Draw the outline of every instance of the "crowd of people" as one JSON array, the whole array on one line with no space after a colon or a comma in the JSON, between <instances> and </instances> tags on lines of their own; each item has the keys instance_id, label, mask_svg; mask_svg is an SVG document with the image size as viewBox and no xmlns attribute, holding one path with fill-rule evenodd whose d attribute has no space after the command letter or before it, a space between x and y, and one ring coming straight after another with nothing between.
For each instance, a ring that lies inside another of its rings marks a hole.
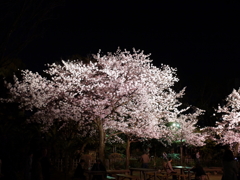
<instances>
[{"instance_id":1,"label":"crowd of people","mask_svg":"<svg viewBox=\"0 0 240 180\"><path fill-rule=\"evenodd\" d=\"M33 180L41 179L46 180L50 180L50 168L51 164L48 155L47 151L48 150L44 149L38 153L34 154L30 152L27 159L26 164L26 168L25 179L28 180L35 179ZM233 153L229 148L224 151L222 162L222 167L223 171L222 180L240 180L240 164L237 158L235 158ZM73 179L83 180L87 180L86 174L86 170L107 172L105 167L102 162L98 158L90 169L85 169L85 161L82 159L78 164L73 175ZM194 159L195 165L189 170L195 173L195 180L201 180L206 174L202 165L201 160L200 152L196 150ZM163 166L163 170L174 178L176 178L177 171L173 168L172 164L173 160L171 156L164 152L161 157L164 159ZM141 155L141 168L149 168L149 164L151 160L148 150ZM93 175L91 180L103 180L104 177L101 175ZM37 171L41 170L41 172ZM104 174L107 175L107 173Z\"/></svg>"},{"instance_id":2,"label":"crowd of people","mask_svg":"<svg viewBox=\"0 0 240 180\"><path fill-rule=\"evenodd\" d=\"M238 174L239 174L239 170L240 168L238 162L234 157L233 153L230 149L226 149L224 153L222 161L223 169L223 171L222 180L239 180L240 178ZM206 173L203 168L201 164L200 157L200 152L196 150L194 161L195 159L195 165L189 170L195 173L195 179L198 180L205 179L202 177L206 177ZM177 171L173 170L172 163L173 159L167 155L164 151L163 155L163 159L165 160L163 164L163 168L165 172L171 175L175 180ZM83 170L84 164L84 160L81 160L76 169L75 174L74 172L74 177L78 178L82 180L85 180L86 178L84 174L84 168ZM142 163L141 167L144 168L149 168L149 164L151 160L149 156L149 152L147 151L141 156L141 161ZM94 171L106 171L106 169L103 164L100 160L97 160L95 164L93 166L91 170ZM103 176L95 175L97 176L93 176L92 180L101 180Z\"/></svg>"},{"instance_id":3,"label":"crowd of people","mask_svg":"<svg viewBox=\"0 0 240 180\"><path fill-rule=\"evenodd\" d=\"M235 157L234 156L232 151L228 148L224 151L222 162L222 169L223 171L222 180L240 180L240 163L239 163L237 158ZM205 178L207 176L202 165L201 166L200 153L198 150L193 154L192 158L194 161L195 165L189 170L193 172L194 172L196 180L201 180ZM173 159L172 158L168 156L166 152L163 152L162 156L165 161L164 160L163 166L163 170L168 174L173 176L173 180L177 177L174 175L178 172L173 169L172 164ZM150 163L149 152L145 152L141 157L142 164L142 168L148 168Z\"/></svg>"}]
</instances>

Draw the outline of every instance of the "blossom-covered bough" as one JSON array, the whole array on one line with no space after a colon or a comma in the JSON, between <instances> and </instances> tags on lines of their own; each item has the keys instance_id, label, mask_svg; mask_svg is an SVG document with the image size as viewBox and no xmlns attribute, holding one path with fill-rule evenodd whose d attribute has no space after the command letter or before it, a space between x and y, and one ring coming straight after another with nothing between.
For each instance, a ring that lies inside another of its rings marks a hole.
<instances>
[{"instance_id":1,"label":"blossom-covered bough","mask_svg":"<svg viewBox=\"0 0 240 180\"><path fill-rule=\"evenodd\" d=\"M160 69L152 65L149 56L140 51L133 50L132 53L126 50L122 51L119 48L114 54L110 53L102 56L99 54L93 56L96 61L85 64L80 61L62 61L62 64L50 64L45 72L49 76L47 78L27 70L22 71L22 78L20 81L15 75L13 84L7 83L10 94L9 102L19 102L19 107L35 112L29 121L34 121L42 124L45 132L51 127L56 120L63 122L63 126L70 121L74 121L78 122L80 128L83 136L87 134L93 135L97 132L99 136L99 155L102 160L103 158L107 132L131 134L138 137L164 139L171 142L175 136L171 129L166 128L166 123L170 121L177 121L185 118L176 118L187 109L178 110L181 103L177 100L184 95L184 90L177 93L172 89L173 85L179 80L176 76L176 70L166 65L162 65ZM194 126L186 121L186 123L181 124L182 128L186 126ZM188 133L194 129L187 128ZM200 138L198 138L200 142L204 141ZM188 119L193 119L189 115ZM112 136L109 133L107 137ZM189 136L189 143L191 137Z\"/></svg>"}]
</instances>

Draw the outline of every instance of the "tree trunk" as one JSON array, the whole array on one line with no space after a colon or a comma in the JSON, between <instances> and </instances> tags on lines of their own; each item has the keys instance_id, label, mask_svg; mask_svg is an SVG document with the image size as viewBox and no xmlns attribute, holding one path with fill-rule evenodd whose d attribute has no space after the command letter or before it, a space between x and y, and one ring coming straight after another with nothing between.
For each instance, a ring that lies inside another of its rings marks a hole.
<instances>
[{"instance_id":1,"label":"tree trunk","mask_svg":"<svg viewBox=\"0 0 240 180\"><path fill-rule=\"evenodd\" d=\"M80 152L80 158L82 158L83 153L84 155L85 148L88 143L86 141L82 146Z\"/></svg>"},{"instance_id":2,"label":"tree trunk","mask_svg":"<svg viewBox=\"0 0 240 180\"><path fill-rule=\"evenodd\" d=\"M183 165L183 146L181 142L180 147L180 153L181 165Z\"/></svg>"},{"instance_id":3,"label":"tree trunk","mask_svg":"<svg viewBox=\"0 0 240 180\"><path fill-rule=\"evenodd\" d=\"M233 148L232 146L234 156L236 157L238 155L238 151L239 143L237 141L235 144L234 142Z\"/></svg>"},{"instance_id":4,"label":"tree trunk","mask_svg":"<svg viewBox=\"0 0 240 180\"><path fill-rule=\"evenodd\" d=\"M65 156L63 158L63 168L64 176L65 180L67 179L67 175L69 171L69 157L66 153Z\"/></svg>"},{"instance_id":5,"label":"tree trunk","mask_svg":"<svg viewBox=\"0 0 240 180\"><path fill-rule=\"evenodd\" d=\"M130 146L131 142L129 137L127 137L126 151L126 169L130 168L129 167L130 161Z\"/></svg>"},{"instance_id":6,"label":"tree trunk","mask_svg":"<svg viewBox=\"0 0 240 180\"><path fill-rule=\"evenodd\" d=\"M99 130L99 148L98 157L105 165L105 159L104 155L105 147L105 130L104 132L102 122L100 119L100 122L98 126Z\"/></svg>"}]
</instances>

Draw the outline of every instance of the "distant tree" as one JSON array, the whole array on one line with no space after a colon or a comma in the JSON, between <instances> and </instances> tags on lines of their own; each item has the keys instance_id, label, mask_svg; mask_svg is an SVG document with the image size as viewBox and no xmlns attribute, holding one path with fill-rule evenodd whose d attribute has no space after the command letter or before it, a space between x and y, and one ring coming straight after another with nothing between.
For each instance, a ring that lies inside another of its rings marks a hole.
<instances>
[{"instance_id":1,"label":"distant tree","mask_svg":"<svg viewBox=\"0 0 240 180\"><path fill-rule=\"evenodd\" d=\"M216 111L220 116L221 117L220 121L216 122L216 127L212 127L208 129L212 130L216 133L217 137L216 139L218 143L225 145L229 145L233 150L235 154L235 155L239 152L240 134L240 88L238 91L234 89L231 94L230 93L226 99L226 104L225 104L221 106L219 105L218 109Z\"/></svg>"},{"instance_id":2,"label":"distant tree","mask_svg":"<svg viewBox=\"0 0 240 180\"><path fill-rule=\"evenodd\" d=\"M167 127L168 127L168 131L171 132L167 138L166 136L166 140L172 142L172 141L176 142L180 142L185 144L197 146L202 146L206 143L204 143L206 136L205 138L206 135L201 133L201 132L197 125L198 119L199 116L203 114L203 110L197 109L199 108L194 108L194 110L193 112L184 114L184 113L177 115L177 117L171 119L168 124Z\"/></svg>"},{"instance_id":3,"label":"distant tree","mask_svg":"<svg viewBox=\"0 0 240 180\"><path fill-rule=\"evenodd\" d=\"M200 129L197 125L198 120L199 116L203 114L203 110L201 110L195 107L193 107L189 109L193 112L184 113L180 114L175 117L171 119L167 125L169 133L169 136L166 137L166 140L170 142L179 144L180 145L180 149L181 161L183 160L183 154L182 150L184 145L189 146L193 145L194 146L201 146L205 145L205 143L207 135L206 133L200 131Z\"/></svg>"}]
</instances>

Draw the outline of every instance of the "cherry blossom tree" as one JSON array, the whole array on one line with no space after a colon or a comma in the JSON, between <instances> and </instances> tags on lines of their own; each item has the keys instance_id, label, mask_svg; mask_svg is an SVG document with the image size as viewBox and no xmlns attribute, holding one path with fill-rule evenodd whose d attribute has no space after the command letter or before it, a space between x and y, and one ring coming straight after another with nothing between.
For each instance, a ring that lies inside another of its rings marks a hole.
<instances>
[{"instance_id":1,"label":"cherry blossom tree","mask_svg":"<svg viewBox=\"0 0 240 180\"><path fill-rule=\"evenodd\" d=\"M168 137L166 137L166 140L169 142L176 141L174 142L179 142L190 145L197 146L202 146L206 143L203 142L206 140L206 135L205 133L201 133L200 129L197 126L198 118L204 111L197 108L198 109L195 109L193 113L188 113L184 114L184 113L177 115L177 117L172 119L169 119L168 130L170 132Z\"/></svg>"},{"instance_id":2,"label":"cherry blossom tree","mask_svg":"<svg viewBox=\"0 0 240 180\"><path fill-rule=\"evenodd\" d=\"M226 99L226 104L222 106L218 106L220 107L215 111L221 115L221 120L217 122L216 123L216 127L211 127L210 130L211 130L217 134L219 138L216 138L217 142L224 145L230 145L232 148L235 154L239 152L240 134L240 88L238 91L234 89L231 94L228 95Z\"/></svg>"},{"instance_id":3,"label":"cherry blossom tree","mask_svg":"<svg viewBox=\"0 0 240 180\"><path fill-rule=\"evenodd\" d=\"M206 144L205 143L207 135L205 132L201 132L199 128L197 127L198 117L203 114L204 111L194 107L190 107L189 110L193 110L193 112L191 112L185 111L184 113L177 115L177 117L170 119L168 125L167 125L169 133L169 136L166 137L165 141L170 142L175 142L180 144L180 147L181 163L183 159L183 154L182 150L183 146L184 145L202 146Z\"/></svg>"},{"instance_id":4,"label":"cherry blossom tree","mask_svg":"<svg viewBox=\"0 0 240 180\"><path fill-rule=\"evenodd\" d=\"M14 75L14 84L7 83L10 95L9 102L19 102L19 107L28 110L33 111L33 116L28 120L43 124L43 131L47 131L53 124L55 120L63 122L63 126L70 121L75 121L79 123L79 128L83 131L82 136L91 135L98 133L99 137L99 157L104 160L104 151L107 132L114 132L112 135L108 133L108 137L118 133L130 133L140 137L161 139L169 136L169 131L166 127L166 123L170 119L174 119L187 109L178 110L181 103L177 100L183 96L184 90L177 93L172 89L173 85L179 80L176 76L176 70L166 65L162 65L160 69L152 65L149 56L140 51L133 50L133 53L126 50L122 51L119 48L114 54L110 53L101 57L100 52L92 57L97 61L85 64L80 61L62 61L62 64L54 64L48 65L48 69L43 71L49 76L45 77L27 70L23 70L21 81Z\"/></svg>"}]
</instances>

